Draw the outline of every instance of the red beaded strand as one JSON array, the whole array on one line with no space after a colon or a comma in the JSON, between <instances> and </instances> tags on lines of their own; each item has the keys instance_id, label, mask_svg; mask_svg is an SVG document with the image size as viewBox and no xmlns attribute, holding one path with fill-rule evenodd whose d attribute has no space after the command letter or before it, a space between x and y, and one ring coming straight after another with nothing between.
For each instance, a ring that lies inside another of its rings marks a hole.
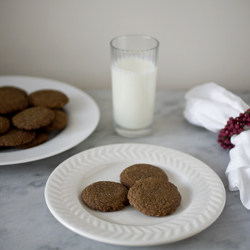
<instances>
[{"instance_id":1,"label":"red beaded strand","mask_svg":"<svg viewBox=\"0 0 250 250\"><path fill-rule=\"evenodd\" d=\"M241 113L238 117L234 118L230 117L225 127L224 128L220 130L218 137L218 141L223 149L227 149L228 148L230 149L234 147L235 146L231 143L230 139L234 134L238 135L239 134L243 131L244 126L250 126L250 107L248 110L243 113Z\"/></svg>"}]
</instances>

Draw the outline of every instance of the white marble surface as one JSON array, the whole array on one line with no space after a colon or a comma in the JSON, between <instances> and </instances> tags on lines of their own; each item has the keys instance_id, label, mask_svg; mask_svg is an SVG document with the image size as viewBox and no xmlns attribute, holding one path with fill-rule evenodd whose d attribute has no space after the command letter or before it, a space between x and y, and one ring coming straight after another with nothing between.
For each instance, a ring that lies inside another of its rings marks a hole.
<instances>
[{"instance_id":1,"label":"white marble surface","mask_svg":"<svg viewBox=\"0 0 250 250\"><path fill-rule=\"evenodd\" d=\"M244 250L249 249L250 243L249 231L250 227L250 212L241 204L238 192L229 192L225 171L229 158L228 151L223 150L216 141L217 135L202 128L196 127L188 123L183 117L184 99L184 92L176 91L157 91L155 117L153 131L149 136L137 139L131 139L123 138L115 134L112 124L112 113L111 90L91 90L86 92L94 98L100 108L101 114L100 122L94 133L84 141L75 147L61 154L45 159L29 163L4 166L0 166L0 250L36 250L69 249L73 250L80 249L118 250L133 249L175 249L186 250L193 249L226 250L233 249ZM207 164L218 174L226 188L226 205L220 217L209 227L197 235L179 242L151 247L129 247L105 244L78 235L63 226L55 219L46 206L44 192L46 181L52 171L64 160L77 153L90 148L115 143L144 143L170 147L194 156ZM250 104L250 92L237 93L246 103Z\"/></svg>"}]
</instances>

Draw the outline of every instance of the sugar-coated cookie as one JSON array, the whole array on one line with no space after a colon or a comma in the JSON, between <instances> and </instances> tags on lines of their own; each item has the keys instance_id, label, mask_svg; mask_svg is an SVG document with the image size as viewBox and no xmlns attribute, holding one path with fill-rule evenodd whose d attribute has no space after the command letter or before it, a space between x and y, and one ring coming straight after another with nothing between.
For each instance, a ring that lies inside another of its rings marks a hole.
<instances>
[{"instance_id":1,"label":"sugar-coated cookie","mask_svg":"<svg viewBox=\"0 0 250 250\"><path fill-rule=\"evenodd\" d=\"M0 117L0 134L2 134L8 131L10 127L10 120L8 118L1 116Z\"/></svg>"},{"instance_id":2,"label":"sugar-coated cookie","mask_svg":"<svg viewBox=\"0 0 250 250\"><path fill-rule=\"evenodd\" d=\"M38 106L45 107L53 109L56 108L60 108L64 106L69 100L67 96L63 93L61 91L48 89L43 89L45 90L39 90L32 93L28 96L29 102L31 106Z\"/></svg>"},{"instance_id":3,"label":"sugar-coated cookie","mask_svg":"<svg viewBox=\"0 0 250 250\"><path fill-rule=\"evenodd\" d=\"M38 128L44 127L50 124L54 117L55 116L53 111L47 108L43 107L32 107L23 110L12 117L12 122L14 126L20 129L31 130L40 129Z\"/></svg>"},{"instance_id":4,"label":"sugar-coated cookie","mask_svg":"<svg viewBox=\"0 0 250 250\"><path fill-rule=\"evenodd\" d=\"M149 164L145 164L141 163L142 164L135 164L130 166L123 170L121 174L120 175L120 182L124 185L129 188L133 186L138 180L150 177L159 178L168 181L168 177L166 173L161 169L160 168Z\"/></svg>"},{"instance_id":5,"label":"sugar-coated cookie","mask_svg":"<svg viewBox=\"0 0 250 250\"><path fill-rule=\"evenodd\" d=\"M28 106L28 102L27 93L23 90L19 88L10 86L2 86L4 87L0 87L0 114L7 114L22 110Z\"/></svg>"},{"instance_id":6,"label":"sugar-coated cookie","mask_svg":"<svg viewBox=\"0 0 250 250\"><path fill-rule=\"evenodd\" d=\"M18 146L17 148L21 149L25 149L33 147L41 144L47 141L48 139L48 133L46 132L36 132L36 135L34 139L28 143Z\"/></svg>"},{"instance_id":7,"label":"sugar-coated cookie","mask_svg":"<svg viewBox=\"0 0 250 250\"><path fill-rule=\"evenodd\" d=\"M28 131L16 129L10 129L6 134L0 135L0 146L9 147L13 147L28 143L34 139L36 135L36 132L34 131Z\"/></svg>"},{"instance_id":8,"label":"sugar-coated cookie","mask_svg":"<svg viewBox=\"0 0 250 250\"><path fill-rule=\"evenodd\" d=\"M128 201L127 197L128 189L120 183L109 181L100 181L92 184L86 187L82 192L81 196L85 204L92 209L104 212L112 211L116 211L120 210L124 208L124 206L128 205Z\"/></svg>"},{"instance_id":9,"label":"sugar-coated cookie","mask_svg":"<svg viewBox=\"0 0 250 250\"><path fill-rule=\"evenodd\" d=\"M146 215L151 216L155 216L160 217L172 214L177 208L181 203L181 196L177 188L173 183L160 179L150 177L150 178L138 180L128 191L128 196L129 202L137 211L141 212Z\"/></svg>"},{"instance_id":10,"label":"sugar-coated cookie","mask_svg":"<svg viewBox=\"0 0 250 250\"><path fill-rule=\"evenodd\" d=\"M66 113L60 110L53 110L53 111L55 115L54 119L52 121L48 126L44 127L44 130L47 131L54 131L63 129L67 124L68 119Z\"/></svg>"}]
</instances>

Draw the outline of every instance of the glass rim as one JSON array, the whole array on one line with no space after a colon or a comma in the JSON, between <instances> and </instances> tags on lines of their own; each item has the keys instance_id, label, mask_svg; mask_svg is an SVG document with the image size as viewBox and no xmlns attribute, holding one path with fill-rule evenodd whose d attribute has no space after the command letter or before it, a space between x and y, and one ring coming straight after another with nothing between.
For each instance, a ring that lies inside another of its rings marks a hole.
<instances>
[{"instance_id":1,"label":"glass rim","mask_svg":"<svg viewBox=\"0 0 250 250\"><path fill-rule=\"evenodd\" d=\"M148 51L153 50L158 48L160 44L158 40L157 39L153 37L148 35L134 34L128 34L126 35L122 35L114 37L110 42L110 46L114 49L122 51L140 51L140 52L144 51ZM133 36L142 37L153 40L156 42L156 46L153 47L148 49L140 49L142 50L138 49L139 50L123 49L119 48L113 45L114 40L119 39L117 38L127 37L131 37Z\"/></svg>"}]
</instances>

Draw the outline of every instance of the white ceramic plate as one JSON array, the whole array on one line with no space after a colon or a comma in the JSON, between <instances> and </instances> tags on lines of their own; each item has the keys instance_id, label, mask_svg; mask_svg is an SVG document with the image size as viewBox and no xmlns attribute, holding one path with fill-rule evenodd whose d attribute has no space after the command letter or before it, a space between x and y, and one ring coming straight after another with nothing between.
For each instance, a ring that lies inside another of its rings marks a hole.
<instances>
[{"instance_id":1,"label":"white ceramic plate","mask_svg":"<svg viewBox=\"0 0 250 250\"><path fill-rule=\"evenodd\" d=\"M35 147L24 150L16 149L0 150L0 165L4 165L21 163L33 161L49 157L65 151L77 145L89 136L95 129L98 124L100 117L99 108L93 99L83 91L71 85L57 81L41 78L18 76L0 76L0 86L10 85L19 87L25 90L29 93L41 89L55 89L64 92L69 98L69 102L63 107L68 116L68 123L65 129L55 136L51 138L45 143Z\"/></svg>"},{"instance_id":2,"label":"white ceramic plate","mask_svg":"<svg viewBox=\"0 0 250 250\"><path fill-rule=\"evenodd\" d=\"M115 144L95 148L84 151L73 156L62 163L53 171L46 184L45 191L45 197L48 208L58 221L71 230L85 237L102 242L121 245L136 246L163 244L181 240L194 235L205 229L215 221L221 213L225 204L225 189L220 179L214 171L202 162L191 156L181 152L168 148L158 146L142 144ZM150 217L138 212L131 206L127 206L123 210L115 212L100 212L89 209L82 201L80 195L83 189L90 184L97 181L106 180L119 182L119 176L123 169L135 163L147 163L155 165L161 168L168 174L169 180L177 186L182 196L182 200L181 204L175 212L171 215L163 217Z\"/></svg>"}]
</instances>

